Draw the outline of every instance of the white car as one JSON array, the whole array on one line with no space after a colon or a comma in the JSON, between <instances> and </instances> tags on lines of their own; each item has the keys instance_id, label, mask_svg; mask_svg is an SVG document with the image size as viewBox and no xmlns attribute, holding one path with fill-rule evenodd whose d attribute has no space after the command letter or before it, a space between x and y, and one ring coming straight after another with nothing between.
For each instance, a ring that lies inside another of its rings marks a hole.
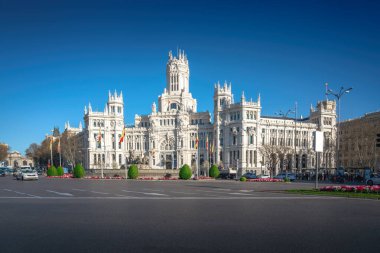
<instances>
[{"instance_id":1,"label":"white car","mask_svg":"<svg viewBox=\"0 0 380 253\"><path fill-rule=\"evenodd\" d=\"M38 180L38 176L37 171L30 169L32 168L27 168L25 169L21 169L19 173L17 174L16 179L19 180Z\"/></svg>"},{"instance_id":2,"label":"white car","mask_svg":"<svg viewBox=\"0 0 380 253\"><path fill-rule=\"evenodd\" d=\"M263 174L265 175L259 175L258 178L267 179L265 178L270 178L270 176L268 175Z\"/></svg>"},{"instance_id":3,"label":"white car","mask_svg":"<svg viewBox=\"0 0 380 253\"><path fill-rule=\"evenodd\" d=\"M366 180L366 184L371 186L375 184L378 185L380 185L380 175L378 174L371 174L369 179Z\"/></svg>"}]
</instances>

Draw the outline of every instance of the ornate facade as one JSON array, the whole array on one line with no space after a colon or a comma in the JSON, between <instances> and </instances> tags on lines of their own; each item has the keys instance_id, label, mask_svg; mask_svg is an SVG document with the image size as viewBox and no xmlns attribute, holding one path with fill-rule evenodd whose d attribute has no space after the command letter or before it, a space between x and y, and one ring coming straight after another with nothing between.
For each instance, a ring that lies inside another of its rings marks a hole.
<instances>
[{"instance_id":1,"label":"ornate facade","mask_svg":"<svg viewBox=\"0 0 380 253\"><path fill-rule=\"evenodd\" d=\"M85 107L84 114L85 127L81 133L76 135L83 139L83 161L87 169L117 169L131 161L138 161L152 169L178 169L184 164L189 164L194 168L198 162L200 168L207 168L211 162L225 168L238 168L241 172L248 171L255 171L259 174L268 172L269 160L275 155L278 159L275 165L277 170L294 170L309 169L315 167L315 155L312 150L313 142L313 132L319 130L324 132L326 149L321 159L322 167L331 168L335 167L334 152L336 109L335 101L322 101L317 103L317 108L310 108L310 117L303 119L297 119L285 117L270 117L261 115L261 100L260 96L254 101L246 99L243 92L240 102L234 102L232 91L232 84L214 84L214 104L213 121L209 112L197 112L197 101L191 96L189 83L190 73L188 59L184 52L179 51L177 56L173 56L170 51L166 68L166 87L158 100L158 106L153 102L150 115L135 115L134 126L126 126L124 120L124 105L122 92L109 93L107 104L102 112L93 111L91 105ZM276 153L266 156L264 151L265 147L277 147ZM123 142L118 142L123 133L125 126L125 137Z\"/></svg>"}]
</instances>

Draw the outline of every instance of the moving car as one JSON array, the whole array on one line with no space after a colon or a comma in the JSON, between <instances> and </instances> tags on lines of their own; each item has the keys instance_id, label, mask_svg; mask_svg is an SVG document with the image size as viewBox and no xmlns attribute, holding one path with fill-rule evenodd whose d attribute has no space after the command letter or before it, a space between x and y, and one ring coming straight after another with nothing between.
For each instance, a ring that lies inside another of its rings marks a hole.
<instances>
[{"instance_id":1,"label":"moving car","mask_svg":"<svg viewBox=\"0 0 380 253\"><path fill-rule=\"evenodd\" d=\"M380 175L378 174L371 174L369 178L366 180L366 184L371 186L375 184L380 185Z\"/></svg>"},{"instance_id":2,"label":"moving car","mask_svg":"<svg viewBox=\"0 0 380 253\"><path fill-rule=\"evenodd\" d=\"M17 174L16 179L19 180L38 180L38 175L36 171L30 168L28 169L21 169L19 173Z\"/></svg>"},{"instance_id":3,"label":"moving car","mask_svg":"<svg viewBox=\"0 0 380 253\"><path fill-rule=\"evenodd\" d=\"M285 180L283 179L287 178L291 181L295 181L296 179L296 175L293 173L281 172L283 173L281 173L274 177L276 179L281 179Z\"/></svg>"}]
</instances>

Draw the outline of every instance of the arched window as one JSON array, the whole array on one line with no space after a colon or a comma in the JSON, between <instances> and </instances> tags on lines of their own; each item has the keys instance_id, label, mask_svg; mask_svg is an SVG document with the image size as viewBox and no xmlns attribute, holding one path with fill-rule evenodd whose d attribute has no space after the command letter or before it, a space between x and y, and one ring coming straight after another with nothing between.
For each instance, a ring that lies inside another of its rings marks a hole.
<instances>
[{"instance_id":1,"label":"arched window","mask_svg":"<svg viewBox=\"0 0 380 253\"><path fill-rule=\"evenodd\" d=\"M176 110L177 108L177 103L171 103L170 105L170 109L172 109Z\"/></svg>"}]
</instances>

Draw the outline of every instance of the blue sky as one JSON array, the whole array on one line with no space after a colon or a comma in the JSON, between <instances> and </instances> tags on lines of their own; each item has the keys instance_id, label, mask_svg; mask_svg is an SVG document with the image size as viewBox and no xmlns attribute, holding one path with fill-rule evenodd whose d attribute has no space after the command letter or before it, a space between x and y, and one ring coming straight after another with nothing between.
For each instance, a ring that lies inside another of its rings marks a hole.
<instances>
[{"instance_id":1,"label":"blue sky","mask_svg":"<svg viewBox=\"0 0 380 253\"><path fill-rule=\"evenodd\" d=\"M54 126L58 126L62 131L66 120L75 126L83 119L83 107L91 101L93 109L103 110L109 90L123 90L125 105L125 120L127 124L133 123L134 114L148 114L153 101L157 101L165 86L165 71L168 51L180 48L186 51L190 64L190 90L198 102L198 111L212 110L213 85L217 80L232 82L235 101L239 101L243 89L247 97L256 98L261 93L263 115L272 115L280 110L286 111L297 101L300 114L307 117L311 103L324 99L324 83L328 82L331 88L337 90L340 86L353 87L353 92L342 99L342 119L354 118L369 112L380 110L380 6L378 1L160 1L16 1L0 0L0 65L1 109L0 142L8 143L12 149L24 152L31 142L39 143Z\"/></svg>"}]
</instances>

